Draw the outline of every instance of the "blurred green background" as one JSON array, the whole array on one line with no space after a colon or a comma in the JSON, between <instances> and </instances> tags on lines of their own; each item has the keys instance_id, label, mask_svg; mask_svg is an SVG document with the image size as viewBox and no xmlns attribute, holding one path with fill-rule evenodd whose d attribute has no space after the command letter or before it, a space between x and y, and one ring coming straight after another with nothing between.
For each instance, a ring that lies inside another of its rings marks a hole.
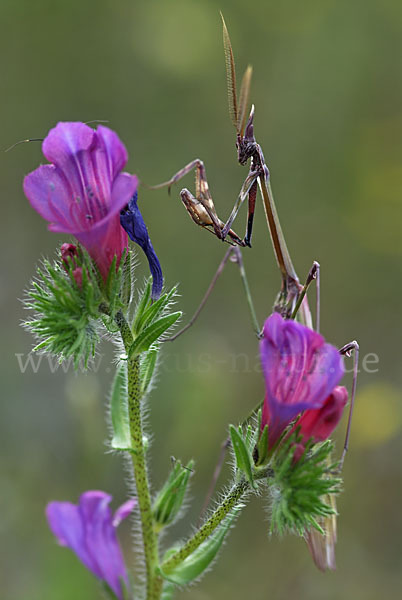
<instances>
[{"instance_id":1,"label":"blurred green background","mask_svg":"<svg viewBox=\"0 0 402 600\"><path fill-rule=\"evenodd\" d=\"M303 279L314 258L322 265L322 331L337 346L358 338L363 356L374 353L360 373L350 452L344 468L345 490L339 501L338 572L324 575L316 570L302 540L289 537L280 541L268 537L268 516L263 498L253 500L244 512L215 568L197 587L177 595L184 600L230 598L371 599L398 597L402 583L401 382L402 146L402 4L397 0L298 0L241 2L237 0L59 1L0 0L1 87L1 148L28 137L43 137L58 120L107 119L126 144L130 157L127 169L148 184L160 183L196 156L205 160L211 190L222 219L228 215L246 172L235 162L234 133L228 116L219 8L225 13L240 73L250 61L254 67L252 99L256 106L255 131L270 167L277 205L297 271ZM115 495L116 505L124 500L126 471L120 457L105 454L107 433L103 415L112 375L108 366L114 352L106 342L101 346L95 373L75 374L44 360L34 369L23 367L34 340L18 325L25 315L20 299L41 256L51 256L61 241L32 210L22 192L22 177L43 161L39 144L22 145L1 156L1 280L0 284L2 360L1 445L1 598L5 600L90 600L101 595L95 581L69 551L57 548L44 520L44 505L52 499L75 501L83 490L101 488ZM169 469L171 456L197 459L190 511L171 533L183 537L195 521L228 423L239 421L264 394L257 349L236 267L229 265L196 326L174 344L165 346L157 387L151 395L149 424L154 432L151 463L155 490ZM191 223L179 199L180 184L169 197L166 190L141 190L140 205L164 269L167 286L180 281L179 307L190 317L225 251L221 243ZM260 321L269 314L279 283L262 209L258 203L253 248L243 252ZM127 561L131 563L129 527L121 526ZM138 281L141 286L147 271L143 256L138 254ZM246 218L243 210L234 227L242 236ZM182 185L193 188L192 175Z\"/></svg>"}]
</instances>

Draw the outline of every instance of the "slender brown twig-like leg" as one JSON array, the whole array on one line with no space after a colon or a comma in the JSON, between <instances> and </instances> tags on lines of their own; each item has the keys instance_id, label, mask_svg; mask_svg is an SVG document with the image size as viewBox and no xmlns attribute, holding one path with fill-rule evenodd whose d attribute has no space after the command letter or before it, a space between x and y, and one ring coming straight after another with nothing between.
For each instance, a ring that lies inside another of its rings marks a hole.
<instances>
[{"instance_id":1,"label":"slender brown twig-like leg","mask_svg":"<svg viewBox=\"0 0 402 600\"><path fill-rule=\"evenodd\" d=\"M202 507L200 514L198 523L200 523L208 507L216 486L219 477L224 463L225 456L227 451L231 446L231 439L229 435L222 443L217 463ZM246 426L256 416L262 405L261 401L249 414L244 420L241 424L241 426Z\"/></svg>"},{"instance_id":2,"label":"slender brown twig-like leg","mask_svg":"<svg viewBox=\"0 0 402 600\"><path fill-rule=\"evenodd\" d=\"M199 516L198 524L199 526L204 515L207 510L218 480L222 469L227 451L231 444L231 440L229 436L222 442L220 451L219 455L209 487L203 504Z\"/></svg>"},{"instance_id":3,"label":"slender brown twig-like leg","mask_svg":"<svg viewBox=\"0 0 402 600\"><path fill-rule=\"evenodd\" d=\"M170 179L162 183L152 186L148 186L152 189L159 189L164 187L168 187L169 193L171 188L171 187L189 173L195 168L201 171L205 170L203 162L200 159L196 158L180 170L173 175Z\"/></svg>"},{"instance_id":4,"label":"slender brown twig-like leg","mask_svg":"<svg viewBox=\"0 0 402 600\"><path fill-rule=\"evenodd\" d=\"M320 304L321 306L320 297L320 290L321 286L320 283L321 279L320 272L320 267L319 263L317 263L318 267L316 271L316 277L315 275L316 283L316 332L319 333L320 331Z\"/></svg>"},{"instance_id":5,"label":"slender brown twig-like leg","mask_svg":"<svg viewBox=\"0 0 402 600\"><path fill-rule=\"evenodd\" d=\"M304 308L303 303L306 296L307 291L310 285L314 280L319 281L320 264L315 260L309 272L304 285L300 287L300 290L297 296L297 300L290 317L292 319L294 319L301 308ZM302 315L304 324L312 328L312 324L311 313L308 307L308 311L304 310L304 314ZM317 289L317 310L319 311L319 289ZM316 321L319 325L319 312L317 312ZM316 327L318 332L317 325Z\"/></svg>"},{"instance_id":6,"label":"slender brown twig-like leg","mask_svg":"<svg viewBox=\"0 0 402 600\"><path fill-rule=\"evenodd\" d=\"M261 336L261 329L259 325L257 317L248 282L245 269L241 250L236 246L234 246L232 256L231 254L230 260L238 265L242 282L246 296L246 299L248 304L252 322L254 330L258 338L262 337Z\"/></svg>"},{"instance_id":7,"label":"slender brown twig-like leg","mask_svg":"<svg viewBox=\"0 0 402 600\"><path fill-rule=\"evenodd\" d=\"M341 458L339 464L339 470L342 469L346 454L349 446L350 432L356 393L357 379L358 372L359 350L359 345L357 341L353 341L343 346L340 350L340 354L350 357L351 353L354 352L353 369L353 380L352 385L350 406L345 439L344 446Z\"/></svg>"},{"instance_id":8,"label":"slender brown twig-like leg","mask_svg":"<svg viewBox=\"0 0 402 600\"><path fill-rule=\"evenodd\" d=\"M246 297L255 333L259 337L260 333L260 329L249 287L243 261L240 249L236 245L227 250L212 279L198 307L188 323L178 332L167 340L165 341L173 341L176 339L192 326L201 312L214 288L216 283L223 271L229 259L238 266Z\"/></svg>"},{"instance_id":9,"label":"slender brown twig-like leg","mask_svg":"<svg viewBox=\"0 0 402 600\"><path fill-rule=\"evenodd\" d=\"M198 307L188 323L179 331L174 335L165 341L173 341L176 339L191 327L195 322L207 301L214 287L233 251L233 249L231 246L226 252L216 272L211 281L211 282Z\"/></svg>"}]
</instances>

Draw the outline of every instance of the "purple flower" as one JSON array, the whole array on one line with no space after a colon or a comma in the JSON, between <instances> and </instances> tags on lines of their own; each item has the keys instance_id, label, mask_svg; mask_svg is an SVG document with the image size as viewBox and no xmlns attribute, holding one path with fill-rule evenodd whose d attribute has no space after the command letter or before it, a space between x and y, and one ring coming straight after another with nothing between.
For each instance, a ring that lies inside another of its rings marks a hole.
<instances>
[{"instance_id":1,"label":"purple flower","mask_svg":"<svg viewBox=\"0 0 402 600\"><path fill-rule=\"evenodd\" d=\"M130 200L127 206L121 211L120 218L121 225L124 228L131 240L138 244L146 254L153 279L152 294L152 299L158 299L161 293L163 285L163 277L161 267L157 256L152 245L146 226L137 204L137 191Z\"/></svg>"},{"instance_id":2,"label":"purple flower","mask_svg":"<svg viewBox=\"0 0 402 600\"><path fill-rule=\"evenodd\" d=\"M117 135L107 127L99 126L96 131L81 122L62 122L49 132L42 145L43 154L51 164L42 165L24 178L24 191L34 209L49 223L49 230L71 234L84 246L97 265L105 280L115 255L119 261L128 243L127 236L120 224L120 212L136 191L138 183L137 177L121 171L127 161L127 151Z\"/></svg>"},{"instance_id":3,"label":"purple flower","mask_svg":"<svg viewBox=\"0 0 402 600\"><path fill-rule=\"evenodd\" d=\"M127 572L116 534L116 529L120 522L128 516L136 504L136 499L127 500L113 515L109 506L112 497L101 491L87 491L80 496L78 506L68 502L50 502L46 508L46 514L50 528L60 544L73 550L82 563L98 578L105 581L119 599L123 599L122 581L128 584Z\"/></svg>"},{"instance_id":4,"label":"purple flower","mask_svg":"<svg viewBox=\"0 0 402 600\"><path fill-rule=\"evenodd\" d=\"M306 410L321 408L329 397L344 373L342 358L334 346L327 344L322 336L310 329L292 320L284 320L278 313L274 313L266 320L260 347L262 365L265 379L266 391L262 414L262 428L268 425L269 448L276 443L287 426L297 415Z\"/></svg>"}]
</instances>

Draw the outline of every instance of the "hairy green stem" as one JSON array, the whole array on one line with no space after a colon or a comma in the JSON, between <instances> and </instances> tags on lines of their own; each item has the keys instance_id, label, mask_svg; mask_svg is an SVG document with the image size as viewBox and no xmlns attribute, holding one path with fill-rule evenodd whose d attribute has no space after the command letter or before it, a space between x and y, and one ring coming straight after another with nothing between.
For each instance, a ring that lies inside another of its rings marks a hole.
<instances>
[{"instance_id":1,"label":"hairy green stem","mask_svg":"<svg viewBox=\"0 0 402 600\"><path fill-rule=\"evenodd\" d=\"M164 573L169 574L178 566L204 542L216 529L233 508L237 505L240 499L249 488L248 482L243 480L234 486L210 517L198 531L174 554L162 564L161 568Z\"/></svg>"},{"instance_id":2,"label":"hairy green stem","mask_svg":"<svg viewBox=\"0 0 402 600\"><path fill-rule=\"evenodd\" d=\"M133 450L131 454L138 502L140 513L147 582L147 600L159 600L162 591L163 579L156 573L159 564L158 549L158 538L154 528L150 490L147 473L145 451L143 443L143 437L140 399L141 401L140 358L136 356L128 360L128 406L131 441ZM126 320L120 311L116 316L116 321L119 326L126 353L133 342L133 336Z\"/></svg>"}]
</instances>

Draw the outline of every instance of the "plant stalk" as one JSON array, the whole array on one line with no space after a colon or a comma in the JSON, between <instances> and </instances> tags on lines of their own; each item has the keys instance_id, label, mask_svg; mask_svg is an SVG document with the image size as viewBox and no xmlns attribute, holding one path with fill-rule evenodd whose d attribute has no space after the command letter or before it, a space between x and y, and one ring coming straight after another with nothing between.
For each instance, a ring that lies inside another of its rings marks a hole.
<instances>
[{"instance_id":1,"label":"plant stalk","mask_svg":"<svg viewBox=\"0 0 402 600\"><path fill-rule=\"evenodd\" d=\"M243 495L249 489L249 485L247 481L243 480L235 485L206 522L180 549L162 564L161 568L164 573L169 574L200 546L216 529L222 522L232 509L236 506Z\"/></svg>"},{"instance_id":2,"label":"plant stalk","mask_svg":"<svg viewBox=\"0 0 402 600\"><path fill-rule=\"evenodd\" d=\"M158 537L153 526L153 517L149 482L147 472L145 451L143 443L143 437L140 400L141 402L140 359L138 355L128 360L128 408L132 450L131 454L141 523L147 582L147 600L159 600L162 592L163 580L156 572L159 564L158 549ZM133 336L126 320L120 311L116 316L116 321L119 326L124 346L127 353L133 341Z\"/></svg>"}]
</instances>

